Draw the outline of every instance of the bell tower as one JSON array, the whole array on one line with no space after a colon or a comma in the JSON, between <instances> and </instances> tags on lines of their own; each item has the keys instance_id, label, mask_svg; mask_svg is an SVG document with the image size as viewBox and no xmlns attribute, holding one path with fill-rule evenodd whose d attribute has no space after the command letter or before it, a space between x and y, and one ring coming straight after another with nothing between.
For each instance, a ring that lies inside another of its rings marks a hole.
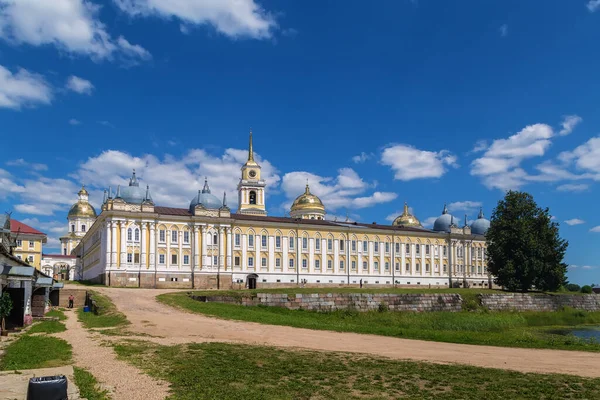
<instances>
[{"instance_id":1,"label":"bell tower","mask_svg":"<svg viewBox=\"0 0 600 400\"><path fill-rule=\"evenodd\" d=\"M237 214L243 214L267 216L265 206L265 189L266 183L261 177L261 167L254 161L252 131L250 131L249 140L249 148L248 159L241 169L242 175L238 185L238 207Z\"/></svg>"}]
</instances>

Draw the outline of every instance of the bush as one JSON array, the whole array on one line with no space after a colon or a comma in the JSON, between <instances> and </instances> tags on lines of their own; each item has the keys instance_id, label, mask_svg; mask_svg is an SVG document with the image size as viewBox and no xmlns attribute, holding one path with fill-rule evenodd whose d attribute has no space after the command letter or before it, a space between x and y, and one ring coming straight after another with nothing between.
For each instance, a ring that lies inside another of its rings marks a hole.
<instances>
[{"instance_id":1,"label":"bush","mask_svg":"<svg viewBox=\"0 0 600 400\"><path fill-rule=\"evenodd\" d=\"M580 285L576 284L574 284L570 283L570 284L565 285L565 289L568 291L573 292L579 292L581 289Z\"/></svg>"},{"instance_id":2,"label":"bush","mask_svg":"<svg viewBox=\"0 0 600 400\"><path fill-rule=\"evenodd\" d=\"M581 289L581 293L584 293L589 294L593 293L592 287L589 285L584 285Z\"/></svg>"},{"instance_id":3,"label":"bush","mask_svg":"<svg viewBox=\"0 0 600 400\"><path fill-rule=\"evenodd\" d=\"M389 308L387 304L383 302L381 302L378 307L378 311L381 312L385 312L389 311Z\"/></svg>"}]
</instances>

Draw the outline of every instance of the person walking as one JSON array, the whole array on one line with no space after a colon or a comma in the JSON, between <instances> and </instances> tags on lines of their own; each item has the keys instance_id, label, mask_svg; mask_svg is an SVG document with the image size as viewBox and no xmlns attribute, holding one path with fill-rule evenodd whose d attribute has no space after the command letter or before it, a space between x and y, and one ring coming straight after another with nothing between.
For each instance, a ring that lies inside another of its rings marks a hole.
<instances>
[{"instance_id":1,"label":"person walking","mask_svg":"<svg viewBox=\"0 0 600 400\"><path fill-rule=\"evenodd\" d=\"M364 287L363 286L363 282L361 278L360 280L360 288Z\"/></svg>"},{"instance_id":2,"label":"person walking","mask_svg":"<svg viewBox=\"0 0 600 400\"><path fill-rule=\"evenodd\" d=\"M68 308L73 308L74 304L74 296L71 294L68 299Z\"/></svg>"}]
</instances>

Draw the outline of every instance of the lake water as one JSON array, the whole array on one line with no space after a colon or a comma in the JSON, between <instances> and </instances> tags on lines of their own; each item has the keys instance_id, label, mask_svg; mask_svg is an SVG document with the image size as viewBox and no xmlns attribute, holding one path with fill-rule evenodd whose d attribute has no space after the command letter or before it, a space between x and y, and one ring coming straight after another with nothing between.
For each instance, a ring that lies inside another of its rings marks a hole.
<instances>
[{"instance_id":1,"label":"lake water","mask_svg":"<svg viewBox=\"0 0 600 400\"><path fill-rule=\"evenodd\" d=\"M591 327L589 328L585 328L557 330L553 330L548 333L562 335L573 335L579 338L586 339L594 339L600 342L600 327Z\"/></svg>"}]
</instances>

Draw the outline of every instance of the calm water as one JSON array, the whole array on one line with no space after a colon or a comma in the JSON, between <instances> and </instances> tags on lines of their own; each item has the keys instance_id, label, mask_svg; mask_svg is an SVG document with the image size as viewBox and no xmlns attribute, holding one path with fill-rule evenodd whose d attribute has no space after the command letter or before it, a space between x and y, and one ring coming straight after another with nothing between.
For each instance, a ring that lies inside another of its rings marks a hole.
<instances>
[{"instance_id":1,"label":"calm water","mask_svg":"<svg viewBox=\"0 0 600 400\"><path fill-rule=\"evenodd\" d=\"M564 335L573 335L580 338L585 339L594 339L600 342L600 327L590 327L592 328L588 328L582 329L583 328L573 329L555 330L549 332L553 334Z\"/></svg>"}]
</instances>

